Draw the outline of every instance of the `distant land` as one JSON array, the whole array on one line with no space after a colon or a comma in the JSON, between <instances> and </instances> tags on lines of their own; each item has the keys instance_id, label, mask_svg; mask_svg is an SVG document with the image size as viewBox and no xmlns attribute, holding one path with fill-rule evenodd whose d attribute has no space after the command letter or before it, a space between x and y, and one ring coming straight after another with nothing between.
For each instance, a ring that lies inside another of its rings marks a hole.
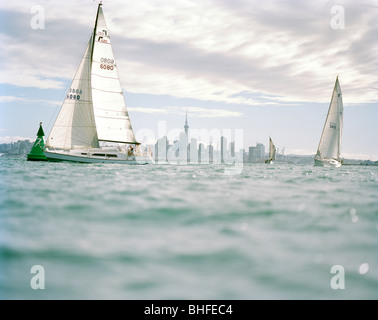
<instances>
[{"instance_id":1,"label":"distant land","mask_svg":"<svg viewBox=\"0 0 378 320\"><path fill-rule=\"evenodd\" d=\"M25 157L30 151L35 141L27 140L18 140L17 142L5 143L0 144L0 157L8 158L13 157ZM286 155L278 154L276 161L278 163L308 164L313 163L314 155L300 155L290 154ZM374 161L361 159L347 159L343 158L343 165L371 165L378 166L378 161ZM250 161L244 160L245 164ZM261 161L256 161L254 163L263 162ZM268 156L266 153L266 157Z\"/></svg>"},{"instance_id":2,"label":"distant land","mask_svg":"<svg viewBox=\"0 0 378 320\"><path fill-rule=\"evenodd\" d=\"M31 149L33 145L34 141L28 140L18 140L17 142L5 143L0 144L0 152L1 156L25 156Z\"/></svg>"}]
</instances>

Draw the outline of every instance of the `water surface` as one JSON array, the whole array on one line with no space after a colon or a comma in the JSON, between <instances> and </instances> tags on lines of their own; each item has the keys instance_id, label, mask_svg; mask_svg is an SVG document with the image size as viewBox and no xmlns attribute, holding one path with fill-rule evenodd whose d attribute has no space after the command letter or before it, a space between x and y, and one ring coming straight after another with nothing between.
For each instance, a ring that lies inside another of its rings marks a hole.
<instances>
[{"instance_id":1,"label":"water surface","mask_svg":"<svg viewBox=\"0 0 378 320\"><path fill-rule=\"evenodd\" d=\"M233 172L231 167L224 165L179 165L163 164L135 166L112 164L90 164L31 162L21 159L0 158L0 299L9 299L378 299L378 166L343 166L339 168L315 167L311 164L247 164ZM34 290L31 286L33 275L30 268L35 265L43 266L45 274L45 289ZM342 274L330 272L334 265L344 270L344 289L334 289L331 285L332 278Z\"/></svg>"}]
</instances>

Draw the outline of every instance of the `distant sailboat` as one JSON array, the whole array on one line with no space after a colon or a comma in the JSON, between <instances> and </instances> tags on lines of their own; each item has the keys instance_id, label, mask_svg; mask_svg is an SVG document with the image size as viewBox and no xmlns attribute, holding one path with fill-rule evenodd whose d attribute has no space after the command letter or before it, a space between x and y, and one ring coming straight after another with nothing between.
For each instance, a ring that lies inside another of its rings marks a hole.
<instances>
[{"instance_id":1,"label":"distant sailboat","mask_svg":"<svg viewBox=\"0 0 378 320\"><path fill-rule=\"evenodd\" d=\"M272 140L270 136L269 139L269 159L265 160L265 163L272 164L276 159L276 149L275 145L274 145Z\"/></svg>"},{"instance_id":2,"label":"distant sailboat","mask_svg":"<svg viewBox=\"0 0 378 320\"><path fill-rule=\"evenodd\" d=\"M325 166L340 167L342 163L340 158L341 148L341 142L343 122L343 107L342 94L337 76L336 80L327 116L321 137L317 151L314 160L316 166Z\"/></svg>"},{"instance_id":3,"label":"distant sailboat","mask_svg":"<svg viewBox=\"0 0 378 320\"><path fill-rule=\"evenodd\" d=\"M151 150L143 152L140 143L136 141L134 133L124 99L118 73L118 66L114 58L109 33L102 10L102 3L99 2L94 29L83 56L56 120L46 142L45 155L49 161L69 161L93 163L109 163L142 164L153 163Z\"/></svg>"}]
</instances>

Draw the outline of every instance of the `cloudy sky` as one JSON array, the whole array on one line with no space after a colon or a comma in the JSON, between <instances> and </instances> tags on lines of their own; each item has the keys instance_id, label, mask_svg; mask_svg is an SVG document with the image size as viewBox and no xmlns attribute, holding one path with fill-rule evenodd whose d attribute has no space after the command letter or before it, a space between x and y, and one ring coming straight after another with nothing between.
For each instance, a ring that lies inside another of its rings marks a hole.
<instances>
[{"instance_id":1,"label":"cloudy sky","mask_svg":"<svg viewBox=\"0 0 378 320\"><path fill-rule=\"evenodd\" d=\"M194 136L205 131L234 132L242 130L244 147L253 146L258 142L268 145L269 134L279 149L285 148L285 154L314 154L320 139L336 76L339 77L345 107L342 147L342 157L378 160L378 2L374 0L351 1L302 1L296 0L266 1L244 0L137 0L103 0L103 6L127 106L138 140L149 142L166 134L173 140L184 125L186 110L190 128ZM0 0L0 37L1 41L0 62L0 143L14 141L21 137L34 139L41 120L47 136L65 96L94 26L98 1L88 0L10 1Z\"/></svg>"}]
</instances>

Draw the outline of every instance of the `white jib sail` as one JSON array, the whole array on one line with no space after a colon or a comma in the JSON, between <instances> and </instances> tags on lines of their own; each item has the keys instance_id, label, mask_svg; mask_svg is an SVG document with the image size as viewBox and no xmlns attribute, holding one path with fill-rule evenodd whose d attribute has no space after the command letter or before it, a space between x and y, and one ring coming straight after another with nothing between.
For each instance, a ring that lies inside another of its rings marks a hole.
<instances>
[{"instance_id":1,"label":"white jib sail","mask_svg":"<svg viewBox=\"0 0 378 320\"><path fill-rule=\"evenodd\" d=\"M317 154L324 158L329 159L339 159L340 153L341 138L343 121L343 108L342 95L338 79L337 77L335 84L332 97L330 104L328 113L324 127L319 145Z\"/></svg>"},{"instance_id":2,"label":"white jib sail","mask_svg":"<svg viewBox=\"0 0 378 320\"><path fill-rule=\"evenodd\" d=\"M98 142L95 121L93 113L91 86L91 56L93 37L92 35L86 49L64 101L47 141L46 146L52 148L67 149L71 149L87 147L98 147Z\"/></svg>"},{"instance_id":3,"label":"white jib sail","mask_svg":"<svg viewBox=\"0 0 378 320\"><path fill-rule=\"evenodd\" d=\"M126 107L118 72L111 45L111 41L101 6L99 6L97 22L95 29L95 37L92 61L92 89L93 107L97 129L98 139L103 141L124 142L136 142L134 134Z\"/></svg>"}]
</instances>

